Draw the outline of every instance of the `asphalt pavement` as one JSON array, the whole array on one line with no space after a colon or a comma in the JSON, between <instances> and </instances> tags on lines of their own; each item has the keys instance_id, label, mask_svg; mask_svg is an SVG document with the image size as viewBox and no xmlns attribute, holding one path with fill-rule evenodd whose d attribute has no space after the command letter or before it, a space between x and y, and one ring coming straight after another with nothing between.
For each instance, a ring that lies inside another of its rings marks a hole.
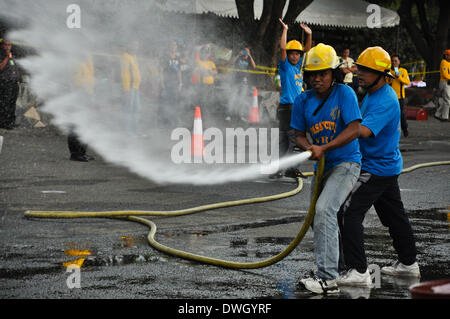
<instances>
[{"instance_id":1,"label":"asphalt pavement","mask_svg":"<svg viewBox=\"0 0 450 319\"><path fill-rule=\"evenodd\" d=\"M213 203L282 193L296 187L294 180L287 178L272 182L263 175L259 180L210 186L174 185L159 185L135 175L124 168L105 162L99 154L89 151L96 159L87 163L70 161L65 136L52 126L44 128L18 128L0 133L4 138L0 159L0 299L37 298L179 299L294 299L350 299L354 298L379 299L410 299L411 295L408 288L419 281L381 276L379 286L371 289L343 288L338 296L330 297L313 295L298 286L298 280L314 269L312 230L289 256L272 266L253 270L232 270L185 260L156 251L147 242L148 227L133 222L108 218L57 220L23 218L26 210L104 211L111 210L175 210ZM271 202L214 210L186 216L149 218L158 225L157 240L168 246L208 256L235 261L255 261L271 257L285 248L295 236L301 226L309 206L311 178L306 178L303 191L293 197ZM450 210L450 165L420 169L400 176L401 194L415 233L422 275L420 282L450 278L449 232ZM400 146L406 167L421 163L450 160L450 124L430 118L425 121L410 121L409 138L401 137ZM396 260L387 229L381 225L372 209L365 219L366 249L369 264L381 267ZM312 162L299 166L304 171L312 171ZM70 266L71 262L81 265L78 275Z\"/></svg>"}]
</instances>

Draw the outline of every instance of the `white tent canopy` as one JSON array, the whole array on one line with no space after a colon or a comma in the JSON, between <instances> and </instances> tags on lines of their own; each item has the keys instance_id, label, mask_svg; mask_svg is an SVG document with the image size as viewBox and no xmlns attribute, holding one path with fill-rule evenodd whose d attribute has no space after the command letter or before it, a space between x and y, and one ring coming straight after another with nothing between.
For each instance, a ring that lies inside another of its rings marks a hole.
<instances>
[{"instance_id":1,"label":"white tent canopy","mask_svg":"<svg viewBox=\"0 0 450 319\"><path fill-rule=\"evenodd\" d=\"M297 17L296 21L311 24L329 26L345 27L362 28L369 27L368 21L374 14L378 13L379 20L375 20L379 27L393 27L398 25L401 20L395 11L373 5L371 8L370 3L360 0L315 0ZM211 12L220 16L231 17L237 18L238 16L235 0L165 0L158 5L165 10L199 14ZM260 19L263 9L263 0L255 0L254 5L254 17ZM284 14L288 7L288 2L284 9ZM378 12L374 11L379 8Z\"/></svg>"}]
</instances>

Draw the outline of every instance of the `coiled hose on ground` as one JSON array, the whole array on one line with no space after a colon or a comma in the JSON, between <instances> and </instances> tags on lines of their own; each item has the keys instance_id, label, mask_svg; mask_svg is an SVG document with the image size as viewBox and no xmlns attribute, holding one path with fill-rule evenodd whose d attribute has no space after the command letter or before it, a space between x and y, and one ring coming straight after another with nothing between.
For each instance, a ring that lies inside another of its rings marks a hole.
<instances>
[{"instance_id":1,"label":"coiled hose on ground","mask_svg":"<svg viewBox=\"0 0 450 319\"><path fill-rule=\"evenodd\" d=\"M157 229L156 224L150 220L139 216L178 216L192 214L208 210L243 205L272 201L292 196L298 193L302 190L303 184L302 179L298 178L298 183L296 189L288 192L264 197L254 198L210 204L182 210L170 211L116 211L94 212L49 211L26 211L23 216L33 218L96 218L103 217L125 219L143 224L150 228L147 238L149 243L152 247L165 253L186 259L208 264L229 268L242 269L253 269L266 267L275 264L290 254L303 239L309 228L314 218L315 212L315 206L321 190L324 170L324 156L318 163L315 187L308 212L302 225L298 233L291 243L283 251L276 255L265 260L254 262L240 262L223 260L199 255L168 247L156 241L155 237ZM443 161L439 162L432 162L415 165L403 170L402 173L407 173L420 168L442 165L450 165L450 161ZM304 174L306 176L313 176L312 171Z\"/></svg>"}]
</instances>

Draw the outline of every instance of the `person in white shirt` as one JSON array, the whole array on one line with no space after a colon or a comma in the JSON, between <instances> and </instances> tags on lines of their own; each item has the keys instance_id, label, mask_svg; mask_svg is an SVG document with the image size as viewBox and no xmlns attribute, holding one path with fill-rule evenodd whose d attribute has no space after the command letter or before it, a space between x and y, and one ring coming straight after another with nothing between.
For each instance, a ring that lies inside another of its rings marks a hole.
<instances>
[{"instance_id":1,"label":"person in white shirt","mask_svg":"<svg viewBox=\"0 0 450 319\"><path fill-rule=\"evenodd\" d=\"M352 87L353 79L353 74L356 73L357 69L353 59L349 56L350 52L349 48L344 49L344 50L340 59L341 64L340 69L343 72L344 78L343 80L344 84L348 85Z\"/></svg>"}]
</instances>

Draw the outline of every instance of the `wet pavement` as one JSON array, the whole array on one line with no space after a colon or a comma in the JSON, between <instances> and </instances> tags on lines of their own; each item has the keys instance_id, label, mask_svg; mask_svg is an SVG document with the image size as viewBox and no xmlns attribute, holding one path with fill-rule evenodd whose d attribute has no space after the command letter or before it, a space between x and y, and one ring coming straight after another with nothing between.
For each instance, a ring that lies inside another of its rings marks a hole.
<instances>
[{"instance_id":1,"label":"wet pavement","mask_svg":"<svg viewBox=\"0 0 450 319\"><path fill-rule=\"evenodd\" d=\"M262 177L256 181L210 186L173 185L168 186L156 185L119 167L105 163L98 154L95 161L84 163L69 161L65 136L51 128L37 129L20 128L10 131L0 131L4 139L0 162L0 299L31 298L68 298L227 299L233 298L246 299L265 298L284 299L350 299L359 298L382 299L411 299L408 288L419 281L381 276L378 288L342 288L340 294L334 297L316 296L297 286L298 280L314 269L312 233L311 229L297 248L286 258L272 266L251 270L234 270L196 263L164 254L151 248L147 241L148 227L133 222L114 219L81 219L65 220L29 219L22 217L25 210L61 210L84 211L127 210L174 210L218 202L276 194L294 189L296 185L291 179L272 181ZM218 258L245 262L265 259L277 254L289 244L300 228L309 205L311 178L305 180L303 192L293 197L266 203L220 209L179 217L148 217L158 225L157 240L167 246ZM403 200L417 240L418 258L422 274L420 282L450 278L449 230L450 212L450 165L425 168L401 175L399 180ZM422 122L410 121L410 137L401 139L401 148L406 167L425 162L450 160L450 124L430 119ZM387 229L383 227L372 208L365 219L366 250L369 264L383 266L396 260ZM80 265L79 288L71 288L72 279L69 264ZM301 164L302 171L311 171L312 163Z\"/></svg>"}]
</instances>

